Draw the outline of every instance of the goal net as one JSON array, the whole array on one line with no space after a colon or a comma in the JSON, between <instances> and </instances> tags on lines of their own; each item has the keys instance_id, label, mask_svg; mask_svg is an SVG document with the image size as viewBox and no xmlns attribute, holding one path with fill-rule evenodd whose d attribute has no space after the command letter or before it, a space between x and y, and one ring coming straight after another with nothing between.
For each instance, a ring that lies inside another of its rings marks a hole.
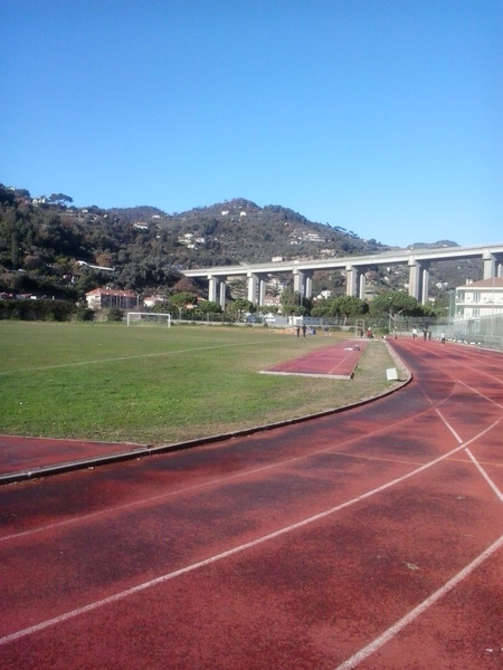
<instances>
[{"instance_id":1,"label":"goal net","mask_svg":"<svg viewBox=\"0 0 503 670\"><path fill-rule=\"evenodd\" d=\"M169 327L171 326L171 315L168 313L140 312L128 312L126 321L128 327L135 325L161 325Z\"/></svg>"}]
</instances>

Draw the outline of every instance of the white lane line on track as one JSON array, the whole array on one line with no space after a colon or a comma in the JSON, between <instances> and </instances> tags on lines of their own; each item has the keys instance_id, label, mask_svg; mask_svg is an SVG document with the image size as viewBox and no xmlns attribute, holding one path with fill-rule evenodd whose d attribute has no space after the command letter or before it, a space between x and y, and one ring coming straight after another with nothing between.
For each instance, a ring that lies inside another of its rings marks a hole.
<instances>
[{"instance_id":1,"label":"white lane line on track","mask_svg":"<svg viewBox=\"0 0 503 670\"><path fill-rule=\"evenodd\" d=\"M492 480L468 447L463 450L469 457L472 462L489 485L492 489L500 501L503 501L503 495L497 486ZM440 411L437 409L435 410L440 417L444 423L455 437L459 443L463 442L455 430L443 416Z\"/></svg>"},{"instance_id":2,"label":"white lane line on track","mask_svg":"<svg viewBox=\"0 0 503 670\"><path fill-rule=\"evenodd\" d=\"M456 380L458 383L463 385L474 393L475 393L482 397L496 406L501 409L503 409L503 405L497 402L480 391L474 388L463 381L461 380Z\"/></svg>"},{"instance_id":3,"label":"white lane line on track","mask_svg":"<svg viewBox=\"0 0 503 670\"><path fill-rule=\"evenodd\" d=\"M188 353L225 348L250 346L258 344L255 342L248 342L246 343L215 345L178 350L145 354L140 354L127 356L97 359L60 364L22 368L17 368L9 370L0 371L1 376L12 374L16 374L20 372L27 372L40 371L63 368L84 366L88 365L122 361L127 360L153 358L171 356L171 355Z\"/></svg>"},{"instance_id":4,"label":"white lane line on track","mask_svg":"<svg viewBox=\"0 0 503 670\"><path fill-rule=\"evenodd\" d=\"M325 453L339 453L339 448L358 441L374 437L415 419L431 411L430 407L410 417L396 421L381 428L362 435L350 438L339 443L337 447L331 446L299 456L223 477L199 484L178 489L165 493L145 498L121 505L111 507L57 522L18 532L0 536L0 543L28 536L45 531L67 526L111 513L123 511L162 500L178 494L189 493L202 488L209 487L230 481L236 478L248 476L266 470L284 466ZM441 405L449 399L450 395L437 404Z\"/></svg>"},{"instance_id":5,"label":"white lane line on track","mask_svg":"<svg viewBox=\"0 0 503 670\"><path fill-rule=\"evenodd\" d=\"M334 513L367 499L400 483L430 468L468 446L491 430L502 421L502 417L462 445L404 475L403 475L352 499L297 522L205 559L116 593L112 595L66 612L60 615L12 633L0 638L0 646L4 645L102 607L115 602L193 571L257 546L325 518Z\"/></svg>"},{"instance_id":6,"label":"white lane line on track","mask_svg":"<svg viewBox=\"0 0 503 670\"><path fill-rule=\"evenodd\" d=\"M503 494L498 487L489 476L485 470L474 456L469 448L465 448L465 451L480 473L489 485L496 495L499 500L503 503Z\"/></svg>"},{"instance_id":7,"label":"white lane line on track","mask_svg":"<svg viewBox=\"0 0 503 670\"><path fill-rule=\"evenodd\" d=\"M488 377L492 379L496 382L501 385L503 385L503 380L490 373L480 369L475 368L471 366L465 364L464 367L471 371L482 375Z\"/></svg>"},{"instance_id":8,"label":"white lane line on track","mask_svg":"<svg viewBox=\"0 0 503 670\"><path fill-rule=\"evenodd\" d=\"M462 439L450 423L449 423L438 409L435 409L435 411L438 415L444 424L449 430L455 438L460 445L463 441Z\"/></svg>"},{"instance_id":9,"label":"white lane line on track","mask_svg":"<svg viewBox=\"0 0 503 670\"><path fill-rule=\"evenodd\" d=\"M375 639L337 667L335 670L350 670L356 667L385 644L391 640L404 628L450 591L469 575L489 557L503 546L503 534L470 563L441 587Z\"/></svg>"}]
</instances>

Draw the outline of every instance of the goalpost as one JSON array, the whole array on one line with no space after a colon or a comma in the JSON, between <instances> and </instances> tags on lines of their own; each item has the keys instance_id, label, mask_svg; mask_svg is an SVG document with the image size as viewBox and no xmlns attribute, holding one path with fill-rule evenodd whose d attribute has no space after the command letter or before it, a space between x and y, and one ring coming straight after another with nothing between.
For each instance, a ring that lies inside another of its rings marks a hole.
<instances>
[{"instance_id":1,"label":"goalpost","mask_svg":"<svg viewBox=\"0 0 503 670\"><path fill-rule=\"evenodd\" d=\"M171 315L168 313L142 312L128 312L126 322L128 327L135 325L161 325L171 327Z\"/></svg>"}]
</instances>

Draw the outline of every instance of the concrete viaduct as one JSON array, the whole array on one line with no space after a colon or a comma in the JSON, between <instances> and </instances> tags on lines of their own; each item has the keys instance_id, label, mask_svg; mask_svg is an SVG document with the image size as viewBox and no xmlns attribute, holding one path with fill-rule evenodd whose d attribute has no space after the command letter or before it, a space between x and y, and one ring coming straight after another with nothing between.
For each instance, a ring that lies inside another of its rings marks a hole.
<instances>
[{"instance_id":1,"label":"concrete viaduct","mask_svg":"<svg viewBox=\"0 0 503 670\"><path fill-rule=\"evenodd\" d=\"M193 278L207 278L209 283L209 300L219 303L225 309L226 281L228 277L245 276L247 280L248 300L254 304L263 305L268 274L290 273L293 275L294 290L306 298L312 298L312 275L315 270L343 270L346 274L346 294L363 298L365 291L365 273L370 267L403 264L409 267L409 294L425 305L428 299L429 271L430 264L435 261L470 259L482 259L484 279L503 276L503 244L472 247L449 247L419 250L401 250L372 255L337 257L320 260L301 260L232 266L225 266L187 270L183 272L185 276Z\"/></svg>"}]
</instances>

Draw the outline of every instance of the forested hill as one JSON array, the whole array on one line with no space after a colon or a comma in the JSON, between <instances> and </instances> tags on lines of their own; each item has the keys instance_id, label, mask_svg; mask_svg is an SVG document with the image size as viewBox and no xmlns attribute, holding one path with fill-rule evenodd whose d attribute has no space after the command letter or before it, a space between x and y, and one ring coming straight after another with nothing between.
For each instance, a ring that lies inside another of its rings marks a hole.
<instances>
[{"instance_id":1,"label":"forested hill","mask_svg":"<svg viewBox=\"0 0 503 670\"><path fill-rule=\"evenodd\" d=\"M354 232L310 221L292 210L276 205L261 207L250 201L239 199L168 215L161 210L150 206L106 210L93 206L79 209L73 206L71 197L61 193L35 199L24 189L11 189L0 185L0 292L31 293L76 299L92 288L105 284L144 292L157 289L165 290L174 285L185 268L263 261L278 257L287 259L370 253L375 253L387 248L373 240L362 240Z\"/></svg>"},{"instance_id":2,"label":"forested hill","mask_svg":"<svg viewBox=\"0 0 503 670\"><path fill-rule=\"evenodd\" d=\"M34 199L27 190L6 188L0 184L0 293L44 295L78 300L91 288L106 285L119 288L130 288L143 293L158 291L166 293L181 279L181 270L197 267L269 261L273 258L287 260L378 253L389 248L372 239L364 240L352 231L311 221L293 210L277 205L261 207L249 200L237 199L180 213L167 214L158 208L146 206L123 209L117 208L106 210L94 206L75 208L70 196L60 193ZM476 261L448 262L432 266L432 292L465 282L466 277L479 278L480 269ZM405 287L408 280L407 268L396 268L387 276L384 269L371 271L367 277L374 290ZM344 291L344 282L340 273L326 273L315 277L315 290L326 288ZM430 245L415 243L411 248L456 245L450 241L441 241Z\"/></svg>"}]
</instances>

